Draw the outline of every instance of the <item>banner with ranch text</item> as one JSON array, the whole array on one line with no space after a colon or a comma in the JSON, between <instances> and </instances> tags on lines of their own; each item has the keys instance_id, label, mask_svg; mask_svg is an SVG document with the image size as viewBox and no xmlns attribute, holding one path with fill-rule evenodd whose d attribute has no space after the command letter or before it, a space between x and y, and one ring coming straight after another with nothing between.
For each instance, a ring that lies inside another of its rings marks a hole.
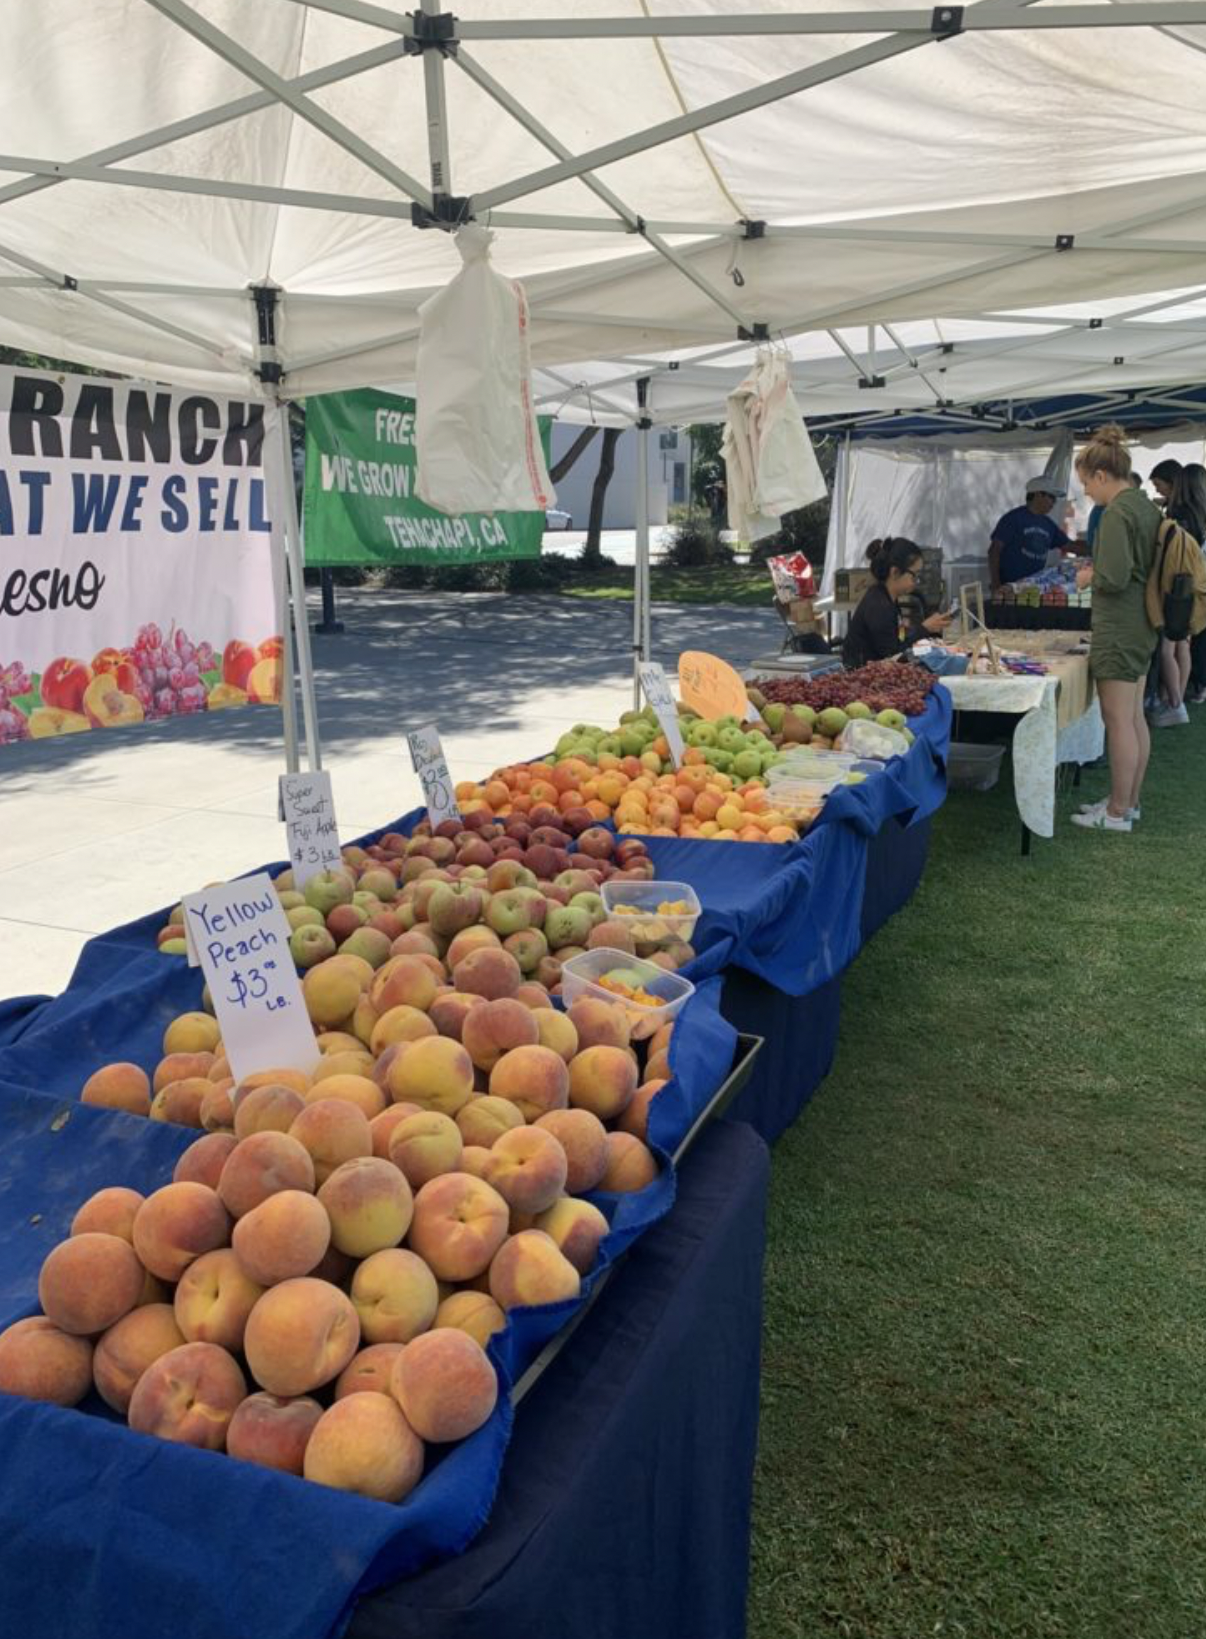
<instances>
[{"instance_id":1,"label":"banner with ranch text","mask_svg":"<svg viewBox=\"0 0 1206 1639\"><path fill-rule=\"evenodd\" d=\"M375 390L362 390L317 396L307 400L304 499L305 563L314 567L405 563L428 565L505 560L539 556L546 519L541 512L447 515L422 503L416 496L415 400ZM551 419L539 418L547 462Z\"/></svg>"},{"instance_id":2,"label":"banner with ranch text","mask_svg":"<svg viewBox=\"0 0 1206 1639\"><path fill-rule=\"evenodd\" d=\"M264 462L279 411L264 402L227 399L184 389L0 366L0 745L100 728L108 729L247 703L280 704L283 672Z\"/></svg>"}]
</instances>

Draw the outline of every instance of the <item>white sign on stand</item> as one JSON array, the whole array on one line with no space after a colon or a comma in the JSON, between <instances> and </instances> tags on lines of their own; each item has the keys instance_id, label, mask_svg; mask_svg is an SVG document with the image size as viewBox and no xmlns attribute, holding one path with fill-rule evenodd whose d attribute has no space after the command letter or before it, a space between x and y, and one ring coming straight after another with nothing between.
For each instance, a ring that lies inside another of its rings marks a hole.
<instances>
[{"instance_id":1,"label":"white sign on stand","mask_svg":"<svg viewBox=\"0 0 1206 1639\"><path fill-rule=\"evenodd\" d=\"M331 776L328 771L281 775L279 783L279 815L286 825L288 850L295 888L300 890L310 877L325 870L338 869L342 860L334 807Z\"/></svg>"},{"instance_id":2,"label":"white sign on stand","mask_svg":"<svg viewBox=\"0 0 1206 1639\"><path fill-rule=\"evenodd\" d=\"M262 873L206 889L182 898L190 963L200 966L209 985L227 1059L236 1081L263 1069L292 1068L309 1074L318 1062L320 1055L289 946L290 926L270 878Z\"/></svg>"},{"instance_id":3,"label":"white sign on stand","mask_svg":"<svg viewBox=\"0 0 1206 1639\"><path fill-rule=\"evenodd\" d=\"M461 818L456 803L453 784L438 732L433 724L406 734L413 766L421 781L425 802L433 829L445 820Z\"/></svg>"},{"instance_id":4,"label":"white sign on stand","mask_svg":"<svg viewBox=\"0 0 1206 1639\"><path fill-rule=\"evenodd\" d=\"M663 667L656 663L642 663L639 667L639 679L647 701L654 711L669 746L671 759L677 769L682 763L685 749L678 717L677 704L672 693Z\"/></svg>"}]
</instances>

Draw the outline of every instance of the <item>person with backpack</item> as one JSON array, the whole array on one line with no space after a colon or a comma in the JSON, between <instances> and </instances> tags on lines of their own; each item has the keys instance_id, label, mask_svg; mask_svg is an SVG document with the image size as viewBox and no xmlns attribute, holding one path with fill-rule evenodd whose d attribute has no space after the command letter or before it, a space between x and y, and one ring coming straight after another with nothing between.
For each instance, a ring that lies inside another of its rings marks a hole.
<instances>
[{"instance_id":1,"label":"person with backpack","mask_svg":"<svg viewBox=\"0 0 1206 1639\"><path fill-rule=\"evenodd\" d=\"M1166 705L1151 718L1154 727L1182 726L1188 722L1187 699L1201 704L1205 679L1201 674L1206 661L1206 633L1200 632L1173 641L1167 636L1161 637L1160 662ZM1206 468L1196 462L1181 467L1173 483L1166 507L1166 516L1181 527L1201 547L1206 540ZM1195 647L1198 670L1195 678Z\"/></svg>"},{"instance_id":2,"label":"person with backpack","mask_svg":"<svg viewBox=\"0 0 1206 1639\"><path fill-rule=\"evenodd\" d=\"M1111 787L1108 798L1085 806L1071 818L1079 827L1129 833L1140 816L1141 789L1150 753L1150 736L1143 710L1144 686L1157 635L1147 609L1146 594L1162 518L1157 508L1131 481L1131 461L1123 428L1111 423L1096 430L1076 459L1076 469L1089 501L1102 506L1093 566L1077 573L1078 586L1092 585L1093 598L1089 664L1095 681L1106 726Z\"/></svg>"}]
</instances>

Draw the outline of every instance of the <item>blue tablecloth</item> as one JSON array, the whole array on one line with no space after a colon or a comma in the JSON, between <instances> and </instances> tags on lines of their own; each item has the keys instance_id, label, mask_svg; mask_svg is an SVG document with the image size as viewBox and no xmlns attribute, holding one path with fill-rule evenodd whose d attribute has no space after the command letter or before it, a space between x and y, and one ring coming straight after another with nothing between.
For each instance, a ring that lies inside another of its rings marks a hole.
<instances>
[{"instance_id":1,"label":"blue tablecloth","mask_svg":"<svg viewBox=\"0 0 1206 1639\"><path fill-rule=\"evenodd\" d=\"M511 1409L505 1394L486 1427L436 1461L412 1496L397 1508L347 1496L279 1474L132 1433L93 1399L81 1410L65 1410L0 1395L0 1634L65 1630L75 1639L160 1639L168 1611L173 1639L272 1633L275 1639L303 1639L331 1631L356 1595L463 1550L489 1514L509 1434ZM67 1234L75 1209L96 1189L121 1183L147 1192L170 1180L174 1159L198 1136L191 1131L0 1084L5 1141L0 1151L0 1328L36 1309L37 1272L48 1251ZM718 1014L719 982L701 989L682 1012L672 1054L672 1080L650 1112L650 1140L664 1163L657 1181L635 1195L592 1195L612 1225L580 1299L515 1312L490 1347L504 1387L517 1380L550 1338L572 1317L613 1262L672 1207L677 1179L667 1155L722 1080L733 1057L736 1032ZM282 1589L289 1591L290 1618L282 1610ZM239 1561L239 1575L214 1574Z\"/></svg>"},{"instance_id":2,"label":"blue tablecloth","mask_svg":"<svg viewBox=\"0 0 1206 1639\"><path fill-rule=\"evenodd\" d=\"M361 1602L347 1639L661 1639L740 1639L745 1632L751 1484L758 1420L760 1318L768 1155L749 1129L722 1120L704 1132L681 1168L676 1208L634 1248L560 1358L518 1409L492 1520L463 1556Z\"/></svg>"}]
</instances>

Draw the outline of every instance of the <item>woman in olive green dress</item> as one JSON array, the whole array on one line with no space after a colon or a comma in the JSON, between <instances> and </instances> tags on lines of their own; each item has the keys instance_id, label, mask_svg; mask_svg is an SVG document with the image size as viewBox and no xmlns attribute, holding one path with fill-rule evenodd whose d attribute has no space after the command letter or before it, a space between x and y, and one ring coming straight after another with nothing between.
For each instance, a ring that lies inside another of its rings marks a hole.
<instances>
[{"instance_id":1,"label":"woman in olive green dress","mask_svg":"<svg viewBox=\"0 0 1206 1639\"><path fill-rule=\"evenodd\" d=\"M1140 794L1150 751L1150 738L1143 710L1144 686L1157 638L1145 609L1145 589L1153 561L1161 515L1151 501L1131 483L1131 462L1123 430L1114 424L1099 428L1077 457L1076 469L1090 501L1105 508L1097 530L1093 568L1080 571L1077 584L1093 586L1090 662L1106 727L1111 785L1109 798L1086 806L1072 819L1084 828L1129 832L1140 817Z\"/></svg>"}]
</instances>

